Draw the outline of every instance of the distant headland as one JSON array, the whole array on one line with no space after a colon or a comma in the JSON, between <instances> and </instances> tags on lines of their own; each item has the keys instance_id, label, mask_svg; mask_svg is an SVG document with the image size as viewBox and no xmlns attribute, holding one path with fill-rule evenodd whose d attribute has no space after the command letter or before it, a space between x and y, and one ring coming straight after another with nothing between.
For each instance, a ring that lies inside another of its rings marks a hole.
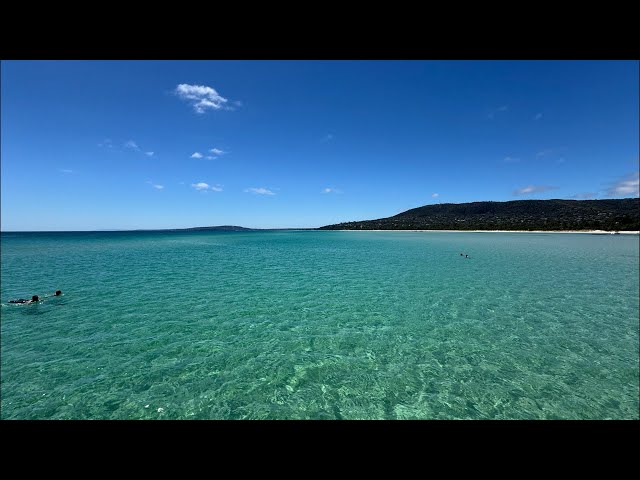
<instances>
[{"instance_id":1,"label":"distant headland","mask_svg":"<svg viewBox=\"0 0 640 480\"><path fill-rule=\"evenodd\" d=\"M317 228L249 228L240 226L226 225L221 226L207 226L183 228L163 229L141 230L135 230L138 231L171 232L193 232L210 231L233 232L243 232L266 231L279 231L302 230L317 230Z\"/></svg>"},{"instance_id":2,"label":"distant headland","mask_svg":"<svg viewBox=\"0 0 640 480\"><path fill-rule=\"evenodd\" d=\"M408 210L393 216L379 219L347 222L320 227L321 230L446 230L469 231L480 230L493 231L497 230L506 231L636 231L640 230L640 198L627 198L623 199L589 200L522 200L502 202L488 201L456 204L450 203L428 205Z\"/></svg>"},{"instance_id":3,"label":"distant headland","mask_svg":"<svg viewBox=\"0 0 640 480\"><path fill-rule=\"evenodd\" d=\"M196 227L176 229L167 229L163 231L251 231L255 230L255 229L238 226L228 225L222 226L210 226Z\"/></svg>"}]
</instances>

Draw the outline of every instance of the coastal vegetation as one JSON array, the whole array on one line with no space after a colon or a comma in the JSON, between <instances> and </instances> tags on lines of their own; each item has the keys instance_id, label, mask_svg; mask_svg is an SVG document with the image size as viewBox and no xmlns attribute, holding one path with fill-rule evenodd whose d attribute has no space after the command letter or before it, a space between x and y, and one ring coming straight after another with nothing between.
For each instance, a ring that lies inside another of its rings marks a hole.
<instances>
[{"instance_id":1,"label":"coastal vegetation","mask_svg":"<svg viewBox=\"0 0 640 480\"><path fill-rule=\"evenodd\" d=\"M522 200L502 202L488 201L456 204L450 203L427 205L409 210L387 218L347 222L320 227L325 230L412 230L416 229L435 230L550 230L558 231L577 230L640 231L640 198L628 198L623 199L587 200Z\"/></svg>"}]
</instances>

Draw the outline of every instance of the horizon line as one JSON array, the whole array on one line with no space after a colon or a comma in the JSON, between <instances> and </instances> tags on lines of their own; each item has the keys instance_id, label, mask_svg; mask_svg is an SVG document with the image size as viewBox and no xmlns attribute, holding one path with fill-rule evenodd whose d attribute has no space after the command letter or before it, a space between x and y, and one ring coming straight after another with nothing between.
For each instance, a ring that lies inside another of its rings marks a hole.
<instances>
[{"instance_id":1,"label":"horizon line","mask_svg":"<svg viewBox=\"0 0 640 480\"><path fill-rule=\"evenodd\" d=\"M529 201L568 201L585 202L615 200L640 200L640 197L625 197L621 198L589 199L565 199L561 198L549 199L522 199L501 201L491 200L481 200L470 202L437 202L420 205L386 217L381 217L368 220L351 220L328 224L316 227L279 227L261 228L247 227L236 225L217 225L203 226L181 227L157 228L117 229L66 230L2 230L0 227L0 233L57 233L92 232L133 232L156 231L178 231L224 227L239 228L249 230L318 230L325 226L335 225L358 222L380 220L393 217L417 208L439 205L457 205L479 203L503 203Z\"/></svg>"}]
</instances>

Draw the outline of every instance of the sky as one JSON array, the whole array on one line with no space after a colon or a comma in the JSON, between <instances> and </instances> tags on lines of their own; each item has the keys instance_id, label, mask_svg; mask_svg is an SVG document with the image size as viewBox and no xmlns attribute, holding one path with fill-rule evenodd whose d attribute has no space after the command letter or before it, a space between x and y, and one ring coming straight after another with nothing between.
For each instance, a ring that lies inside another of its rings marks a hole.
<instances>
[{"instance_id":1,"label":"sky","mask_svg":"<svg viewBox=\"0 0 640 480\"><path fill-rule=\"evenodd\" d=\"M529 199L596 199L637 197L639 160L639 68L638 61L127 61L1 61L1 231L115 230L178 228L232 224L252 228L309 228L341 222L381 218L426 204Z\"/></svg>"}]
</instances>

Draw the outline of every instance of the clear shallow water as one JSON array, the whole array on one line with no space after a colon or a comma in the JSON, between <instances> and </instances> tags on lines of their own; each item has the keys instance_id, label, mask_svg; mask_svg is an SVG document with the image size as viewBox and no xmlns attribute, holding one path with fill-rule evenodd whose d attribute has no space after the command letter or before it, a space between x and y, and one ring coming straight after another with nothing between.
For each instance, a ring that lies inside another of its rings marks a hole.
<instances>
[{"instance_id":1,"label":"clear shallow water","mask_svg":"<svg viewBox=\"0 0 640 480\"><path fill-rule=\"evenodd\" d=\"M639 236L619 235L372 232L321 232L179 233L114 233L1 234L1 419L639 419ZM7 305L9 299L53 292L57 288L65 294L36 305Z\"/></svg>"}]
</instances>

